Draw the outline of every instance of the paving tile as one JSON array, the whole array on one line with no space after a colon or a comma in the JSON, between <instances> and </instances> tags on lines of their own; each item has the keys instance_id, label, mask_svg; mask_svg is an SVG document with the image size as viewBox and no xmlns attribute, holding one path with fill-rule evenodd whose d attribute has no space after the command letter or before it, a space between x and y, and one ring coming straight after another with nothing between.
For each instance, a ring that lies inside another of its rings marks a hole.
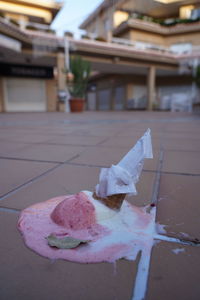
<instances>
[{"instance_id":1,"label":"paving tile","mask_svg":"<svg viewBox=\"0 0 200 300\"><path fill-rule=\"evenodd\" d=\"M184 132L180 132L174 131L176 132L170 131L171 132L166 131L165 134L165 138L178 139L182 139L190 141L191 140L199 140L200 138L200 134L199 130L198 132L194 131L196 132L188 132L182 131Z\"/></svg>"},{"instance_id":2,"label":"paving tile","mask_svg":"<svg viewBox=\"0 0 200 300\"><path fill-rule=\"evenodd\" d=\"M1 171L0 176L0 196L4 195L5 194L35 177L38 176L48 170L55 166L55 164L47 163L30 162L24 161L9 160L5 159L0 159L0 167Z\"/></svg>"},{"instance_id":3,"label":"paving tile","mask_svg":"<svg viewBox=\"0 0 200 300\"><path fill-rule=\"evenodd\" d=\"M137 206L145 206L149 204L150 204L152 196L154 186L155 178L155 173L151 172L142 172L140 178L139 182L136 185L137 193L139 193L135 196L133 196L127 197L127 200L133 204Z\"/></svg>"},{"instance_id":4,"label":"paving tile","mask_svg":"<svg viewBox=\"0 0 200 300\"><path fill-rule=\"evenodd\" d=\"M130 135L122 135L120 131L119 132L119 133L111 137L106 138L108 139L103 143L103 145L112 146L124 146L133 147L133 145L140 139L143 134L139 131L136 131Z\"/></svg>"},{"instance_id":5,"label":"paving tile","mask_svg":"<svg viewBox=\"0 0 200 300\"><path fill-rule=\"evenodd\" d=\"M182 232L188 234L192 237L199 238L200 240L200 233L199 229L200 225L199 214L200 216L199 191L200 177L175 175L162 175L160 185L159 198L157 214L157 221L161 224L167 225L166 230L171 235L176 235Z\"/></svg>"},{"instance_id":6,"label":"paving tile","mask_svg":"<svg viewBox=\"0 0 200 300\"><path fill-rule=\"evenodd\" d=\"M91 132L91 128L85 127L84 126L78 127L76 125L76 127L72 129L70 133L68 133L68 136L78 136L76 137L81 136L81 137L84 136L94 136ZM71 129L71 126L70 127Z\"/></svg>"},{"instance_id":7,"label":"paving tile","mask_svg":"<svg viewBox=\"0 0 200 300\"><path fill-rule=\"evenodd\" d=\"M68 127L64 126L64 128L62 125L56 126L58 125L55 125L51 126L40 126L42 127L32 129L32 130L34 134L38 134L40 135L41 133L47 135L51 137L52 136L61 136L72 133L73 131L73 126Z\"/></svg>"},{"instance_id":8,"label":"paving tile","mask_svg":"<svg viewBox=\"0 0 200 300\"><path fill-rule=\"evenodd\" d=\"M81 135L87 134L89 131L89 129L88 125L71 124L69 123L70 124L66 124L62 125L62 124L57 125L57 124L49 126L44 126L42 127L42 131L49 135L55 135L60 136L67 135L71 135L73 136L74 134Z\"/></svg>"},{"instance_id":9,"label":"paving tile","mask_svg":"<svg viewBox=\"0 0 200 300\"><path fill-rule=\"evenodd\" d=\"M144 134L146 130L142 130L138 128L136 128L133 126L130 128L128 128L123 131L118 133L117 136L124 137L126 137L130 139L133 138L137 140ZM163 136L163 130L159 130L155 131L157 130L152 131L151 129L151 135L152 139L161 139Z\"/></svg>"},{"instance_id":10,"label":"paving tile","mask_svg":"<svg viewBox=\"0 0 200 300\"><path fill-rule=\"evenodd\" d=\"M86 190L93 191L98 181L99 174L100 168L81 166L67 165L63 165L55 170L50 172L46 176L41 178L37 181L0 201L0 207L12 208L17 209L23 209L37 202L41 202L54 197L61 195L77 193L82 190ZM131 196L126 199L135 205L140 206L147 205L151 200L153 185L155 178L155 174L153 173L142 172L140 179L137 185L137 189L138 193L136 196Z\"/></svg>"},{"instance_id":11,"label":"paving tile","mask_svg":"<svg viewBox=\"0 0 200 300\"><path fill-rule=\"evenodd\" d=\"M163 171L172 172L182 173L193 174L200 174L200 165L199 152L181 151L165 151L164 155L163 170Z\"/></svg>"},{"instance_id":12,"label":"paving tile","mask_svg":"<svg viewBox=\"0 0 200 300\"><path fill-rule=\"evenodd\" d=\"M81 299L86 300L91 300L95 299L100 300L104 299L129 300L131 297L134 280L136 272L137 262L130 262L122 260L118 261L115 265L107 263L89 264L81 264L69 262L61 260L53 262L36 254L28 249L24 244L21 237L16 228L16 224L18 216L12 213L5 213L0 212L0 220L5 225L0 227L0 238L1 242L0 255L0 259L1 271L0 280L1 300L15 299L28 300L40 299L45 300L53 300L57 299L62 300L68 299L73 300Z\"/></svg>"},{"instance_id":13,"label":"paving tile","mask_svg":"<svg viewBox=\"0 0 200 300\"><path fill-rule=\"evenodd\" d=\"M32 143L38 143L47 142L51 137L47 136L49 135L41 134L35 134L29 131L25 132L27 133L21 132L19 132L13 136L9 137L7 137L7 141L8 140L15 142Z\"/></svg>"},{"instance_id":14,"label":"paving tile","mask_svg":"<svg viewBox=\"0 0 200 300\"><path fill-rule=\"evenodd\" d=\"M56 298L60 300L68 298L73 300L82 299L92 300L97 299L131 299L132 289L136 272L137 262L118 261L116 268L111 264L92 264L84 265L60 261L52 262L37 255L25 247L19 234L16 230L17 216L13 213L2 212L2 208L13 209L22 209L32 204L60 195L77 192L84 189L92 190L98 181L99 167L92 167L88 165L109 166L118 162L129 150L133 146L131 140L137 140L145 131L149 127L152 131L154 154L154 160L146 160L144 167L149 172L143 172L137 187L139 194L135 197L130 197L129 201L140 206L149 203L154 185L155 176L159 157L159 143L163 138L165 148L163 168L165 172L200 174L199 147L200 133L199 129L200 123L198 117L191 114L162 112L85 112L81 114L52 113L16 114L2 114L0 122L0 136L5 143L0 149L0 153L7 154L11 157L18 157L22 159L54 161L62 162L78 155L70 164L64 164L35 181L0 201L0 263L1 267L0 278L0 298L4 300L17 299L44 299L52 300ZM175 244L161 242L154 247L151 264L147 300L164 299L170 300L185 299L198 300L200 295L199 280L199 248L182 246ZM199 212L199 177L168 174L162 174L158 207L157 222L167 225L166 229L168 234L177 236L181 232L200 239L199 229ZM47 170L56 164L1 159L2 169L6 171L1 173L1 191L5 193ZM178 248L186 251L176 254L171 251ZM47 145L50 139L56 145ZM72 146L67 146L69 140ZM66 146L61 145L63 140ZM95 146L100 142L101 146Z\"/></svg>"},{"instance_id":15,"label":"paving tile","mask_svg":"<svg viewBox=\"0 0 200 300\"><path fill-rule=\"evenodd\" d=\"M192 120L194 121L189 122L182 120L182 122L175 122L177 123L172 122L171 125L169 122L167 125L167 131L170 132L176 132L193 133L191 134L195 133L199 134L199 130L200 122L198 121Z\"/></svg>"},{"instance_id":16,"label":"paving tile","mask_svg":"<svg viewBox=\"0 0 200 300\"><path fill-rule=\"evenodd\" d=\"M87 130L87 135L101 137L111 137L119 132L120 129L118 124L116 125L108 126L110 125L104 126L94 126L92 123L89 130ZM71 134L77 134L79 130L75 131Z\"/></svg>"},{"instance_id":17,"label":"paving tile","mask_svg":"<svg viewBox=\"0 0 200 300\"><path fill-rule=\"evenodd\" d=\"M141 123L131 124L131 126L129 125L122 131L117 135L121 136L128 137L134 136L133 137L137 136L137 138L140 138L146 131L149 127L151 129L151 133L152 137L159 138L157 137L162 137L163 132L164 128L164 126L160 124L154 124L154 125L150 123L150 124L144 122L143 124Z\"/></svg>"},{"instance_id":18,"label":"paving tile","mask_svg":"<svg viewBox=\"0 0 200 300\"><path fill-rule=\"evenodd\" d=\"M104 141L105 139L104 137L88 136L78 136L72 135L74 136L68 135L66 136L59 136L49 140L48 143L58 144L75 145L82 145L86 146L91 145L96 145Z\"/></svg>"},{"instance_id":19,"label":"paving tile","mask_svg":"<svg viewBox=\"0 0 200 300\"><path fill-rule=\"evenodd\" d=\"M9 129L4 130L0 130L0 138L3 143L4 140L8 140L12 141L12 138L15 138L16 134L17 133L13 132L13 130L9 128Z\"/></svg>"},{"instance_id":20,"label":"paving tile","mask_svg":"<svg viewBox=\"0 0 200 300\"><path fill-rule=\"evenodd\" d=\"M128 148L124 147L118 148L102 147L98 146L100 147L91 148L87 148L87 150L78 157L73 160L73 163L80 163L93 165L102 166L111 166L109 165L114 164L118 163L121 158L126 154Z\"/></svg>"},{"instance_id":21,"label":"paving tile","mask_svg":"<svg viewBox=\"0 0 200 300\"><path fill-rule=\"evenodd\" d=\"M186 300L190 299L195 300L199 300L200 290L199 280L200 258L200 247L184 246L179 244L163 242L161 242L154 247L151 262L149 279L146 300L153 300L157 299L168 300L178 300L176 299ZM177 249L180 249L179 255L172 252Z\"/></svg>"},{"instance_id":22,"label":"paving tile","mask_svg":"<svg viewBox=\"0 0 200 300\"><path fill-rule=\"evenodd\" d=\"M164 149L169 150L189 151L196 151L200 152L200 139L194 139L175 137L177 138L168 138L164 139L163 144Z\"/></svg>"},{"instance_id":23,"label":"paving tile","mask_svg":"<svg viewBox=\"0 0 200 300\"><path fill-rule=\"evenodd\" d=\"M5 140L1 140L0 143L0 156L8 157L10 154L14 155L18 152L19 152L24 149L28 147L29 149L30 145L26 143L25 143L9 141Z\"/></svg>"},{"instance_id":24,"label":"paving tile","mask_svg":"<svg viewBox=\"0 0 200 300\"><path fill-rule=\"evenodd\" d=\"M23 159L42 160L42 161L63 162L67 160L69 160L77 155L78 155L83 151L85 150L85 147L78 146L64 145L58 145L38 144L32 144L34 145L30 145L25 149L20 150L13 154L12 153L8 156Z\"/></svg>"},{"instance_id":25,"label":"paving tile","mask_svg":"<svg viewBox=\"0 0 200 300\"><path fill-rule=\"evenodd\" d=\"M12 195L0 201L0 206L19 209L23 209L37 202L45 201L47 199L62 195L77 193L83 190L88 190L93 191L95 187L98 182L98 178L100 169L98 168L81 166L63 165L49 173L44 177L40 178L37 182L35 182Z\"/></svg>"},{"instance_id":26,"label":"paving tile","mask_svg":"<svg viewBox=\"0 0 200 300\"><path fill-rule=\"evenodd\" d=\"M127 147L127 149L131 149L142 135L141 136L137 135L134 137L127 137L121 136L111 137L106 140L100 144L102 145L100 146L104 146L121 147ZM158 139L153 138L152 140L152 144L153 150L161 148L160 147L160 140Z\"/></svg>"},{"instance_id":27,"label":"paving tile","mask_svg":"<svg viewBox=\"0 0 200 300\"><path fill-rule=\"evenodd\" d=\"M117 164L130 149L129 147L104 147L100 145L100 146L93 148L88 148L76 158L71 161L74 163L82 163L82 164L98 166L109 167L113 164ZM158 151L154 151L154 159L150 159L145 161L144 165L144 169L149 170L156 170L157 168L159 153Z\"/></svg>"}]
</instances>

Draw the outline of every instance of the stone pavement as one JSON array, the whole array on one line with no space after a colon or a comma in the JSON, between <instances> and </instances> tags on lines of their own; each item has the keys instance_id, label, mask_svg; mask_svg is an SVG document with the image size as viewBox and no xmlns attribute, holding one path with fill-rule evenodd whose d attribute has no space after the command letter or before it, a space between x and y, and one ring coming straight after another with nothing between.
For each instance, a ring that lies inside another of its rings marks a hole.
<instances>
[{"instance_id":1,"label":"stone pavement","mask_svg":"<svg viewBox=\"0 0 200 300\"><path fill-rule=\"evenodd\" d=\"M163 241L156 242L153 248L149 269L145 300L161 300L200 300L200 247L184 244L181 240L200 239L200 158L200 116L191 114L162 112L130 112L85 112L81 114L49 113L0 114L0 166L1 170L0 179L0 300L16 299L25 300L62 300L66 299L75 300L139 300L133 294L137 269L140 259L140 254L134 262L121 260L114 264L105 263L97 264L80 264L64 261L51 261L38 255L26 248L19 233L16 228L17 219L21 210L34 203L46 200L55 196L78 192L83 189L92 190L98 181L100 167L117 163L120 159L134 144L147 128L151 128L154 152L154 159L146 161L138 186L138 195L129 199L132 203L142 206L152 202L156 204L157 210L157 222L166 226L162 236L178 238L177 242Z\"/></svg>"}]
</instances>

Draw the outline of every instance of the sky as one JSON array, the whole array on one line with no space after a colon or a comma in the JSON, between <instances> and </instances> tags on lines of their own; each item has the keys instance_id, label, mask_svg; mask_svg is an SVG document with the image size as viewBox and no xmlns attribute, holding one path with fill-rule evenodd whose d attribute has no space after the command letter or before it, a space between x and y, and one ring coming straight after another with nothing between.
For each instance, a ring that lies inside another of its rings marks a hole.
<instances>
[{"instance_id":1,"label":"sky","mask_svg":"<svg viewBox=\"0 0 200 300\"><path fill-rule=\"evenodd\" d=\"M82 33L84 33L85 32L78 29L78 28L81 23L102 1L103 0L64 0L64 5L62 9L56 17L51 27L56 30L59 35L62 35L64 31L69 31L74 33L76 38L79 38Z\"/></svg>"}]
</instances>

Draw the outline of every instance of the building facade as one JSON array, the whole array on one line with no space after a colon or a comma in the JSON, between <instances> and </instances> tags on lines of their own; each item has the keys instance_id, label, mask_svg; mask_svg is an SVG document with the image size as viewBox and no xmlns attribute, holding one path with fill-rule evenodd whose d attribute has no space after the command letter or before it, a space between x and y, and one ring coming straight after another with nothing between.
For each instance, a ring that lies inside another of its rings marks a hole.
<instances>
[{"instance_id":1,"label":"building facade","mask_svg":"<svg viewBox=\"0 0 200 300\"><path fill-rule=\"evenodd\" d=\"M40 1L20 0L15 1L9 0L1 0L0 3L0 112L6 112L29 111L55 111L60 109L58 99L58 91L65 88L65 76L61 70L65 65L63 40L60 40L50 28L50 25L56 15L60 11L61 6L51 0Z\"/></svg>"},{"instance_id":2,"label":"building facade","mask_svg":"<svg viewBox=\"0 0 200 300\"><path fill-rule=\"evenodd\" d=\"M104 0L100 6L86 18L80 27L87 33L79 40L72 37L59 37L50 29L50 25L62 6L52 0L35 1L27 0L0 0L0 112L33 111L65 111L69 108L61 99L66 90L66 76L64 71L69 65L69 55L79 55L91 62L92 72L87 93L86 109L91 110L158 109L170 109L172 100L174 94L186 95L196 106L200 101L199 90L194 83L193 78L195 68L200 62L200 1L190 0L142 0L138 1L126 0Z\"/></svg>"},{"instance_id":3,"label":"building facade","mask_svg":"<svg viewBox=\"0 0 200 300\"><path fill-rule=\"evenodd\" d=\"M105 110L109 109L140 108L153 108L170 109L170 98L174 93L184 94L186 93L192 97L192 102L199 102L199 90L195 85L192 78L195 67L198 63L200 51L200 1L160 0L142 0L138 1L124 0L119 0L113 1L105 0L79 27L87 32L85 38L98 42L99 41L108 45L113 49L113 56L112 63L97 69L98 76L94 77L91 86L95 87L98 92L91 91L88 95L88 105L90 109L95 109ZM128 49L132 54L131 59L124 61L123 56ZM116 48L121 49L121 54L116 55L114 52Z\"/></svg>"}]
</instances>

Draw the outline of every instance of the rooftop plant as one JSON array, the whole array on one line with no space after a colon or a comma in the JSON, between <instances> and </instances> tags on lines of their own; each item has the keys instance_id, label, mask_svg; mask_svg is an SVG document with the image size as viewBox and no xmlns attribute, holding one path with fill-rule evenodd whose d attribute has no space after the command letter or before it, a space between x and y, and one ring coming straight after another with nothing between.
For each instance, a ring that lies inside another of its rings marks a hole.
<instances>
[{"instance_id":1,"label":"rooftop plant","mask_svg":"<svg viewBox=\"0 0 200 300\"><path fill-rule=\"evenodd\" d=\"M0 17L4 18L5 16L5 14L4 13L0 11Z\"/></svg>"},{"instance_id":2,"label":"rooftop plant","mask_svg":"<svg viewBox=\"0 0 200 300\"><path fill-rule=\"evenodd\" d=\"M106 39L103 37L99 36L94 39L97 40L95 41L106 42Z\"/></svg>"},{"instance_id":3,"label":"rooftop plant","mask_svg":"<svg viewBox=\"0 0 200 300\"><path fill-rule=\"evenodd\" d=\"M138 19L142 20L159 24L163 26L174 26L178 24L183 24L199 22L200 20L200 18L194 18L196 19L190 18L185 19L177 18L171 18L163 19L155 18L148 16L140 14L139 14L134 13L130 15L129 18Z\"/></svg>"},{"instance_id":4,"label":"rooftop plant","mask_svg":"<svg viewBox=\"0 0 200 300\"><path fill-rule=\"evenodd\" d=\"M72 32L68 31L65 31L64 34L66 37L73 37L74 36Z\"/></svg>"}]
</instances>

